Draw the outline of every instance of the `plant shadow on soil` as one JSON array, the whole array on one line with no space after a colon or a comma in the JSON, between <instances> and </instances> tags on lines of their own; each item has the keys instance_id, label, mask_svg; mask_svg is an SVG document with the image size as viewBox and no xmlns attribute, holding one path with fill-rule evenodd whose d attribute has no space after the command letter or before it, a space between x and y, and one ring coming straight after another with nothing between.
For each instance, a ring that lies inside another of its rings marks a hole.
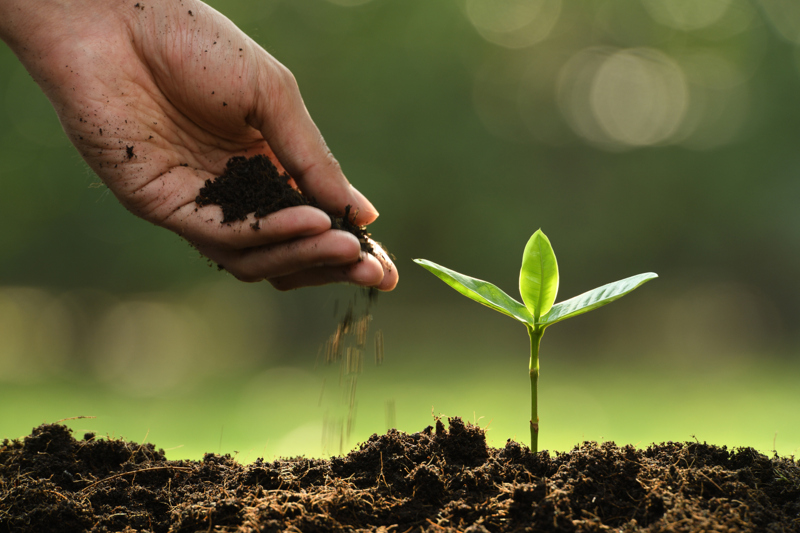
<instances>
[{"instance_id":1,"label":"plant shadow on soil","mask_svg":"<svg viewBox=\"0 0 800 533\"><path fill-rule=\"evenodd\" d=\"M85 435L81 441L73 438L70 428L56 424L38 426L24 439L3 441L0 451L0 532L146 531L150 532L383 531L546 531L550 532L641 531L800 531L800 467L793 458L767 457L748 447L734 450L698 443L665 443L640 450L633 447L587 442L567 453L533 453L513 440L500 449L487 447L483 429L451 417L448 428L440 421L416 434L395 431L373 436L347 455L328 460L297 458L241 465L227 455L206 454L201 461L170 461L155 446Z\"/></svg>"}]
</instances>

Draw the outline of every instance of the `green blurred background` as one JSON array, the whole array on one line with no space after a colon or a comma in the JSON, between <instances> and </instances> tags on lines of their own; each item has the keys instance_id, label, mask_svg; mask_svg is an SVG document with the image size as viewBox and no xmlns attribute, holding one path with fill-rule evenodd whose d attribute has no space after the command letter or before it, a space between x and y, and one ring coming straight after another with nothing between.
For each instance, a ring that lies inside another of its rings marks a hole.
<instances>
[{"instance_id":1,"label":"green blurred background","mask_svg":"<svg viewBox=\"0 0 800 533\"><path fill-rule=\"evenodd\" d=\"M607 282L649 270L662 276L614 305L550 329L542 344L540 447L563 451L585 439L637 444L692 439L794 455L800 447L800 370L798 322L800 311L800 7L794 0L340 0L219 0L212 3L295 73L307 106L348 176L382 212L372 231L396 256L402 279L396 291L380 296L371 326L385 338L385 362L378 367L369 352L357 387L355 423L348 434L338 368L317 364L319 349L336 327L334 312L357 293L352 287L325 287L278 294L268 284L244 285L211 267L178 237L130 216L98 181L66 139L49 104L7 47L0 47L0 411L0 437L20 437L40 423L83 415L97 418L68 421L75 430L156 443L172 458L200 458L203 452L237 453L244 462L260 457L338 454L390 426L409 432L421 431L436 415L460 416L488 427L491 444L498 446L516 435L525 442L528 422L527 335L523 326L465 299L410 261L421 256L497 284L514 295L522 249L530 234L541 226L554 244L561 270L560 301Z\"/></svg>"}]
</instances>

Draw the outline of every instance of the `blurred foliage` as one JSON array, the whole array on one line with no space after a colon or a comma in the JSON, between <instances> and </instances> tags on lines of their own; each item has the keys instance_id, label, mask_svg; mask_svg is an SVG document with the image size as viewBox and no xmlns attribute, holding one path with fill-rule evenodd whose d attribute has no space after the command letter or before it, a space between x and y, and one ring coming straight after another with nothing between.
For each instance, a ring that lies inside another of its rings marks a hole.
<instances>
[{"instance_id":1,"label":"blurred foliage","mask_svg":"<svg viewBox=\"0 0 800 533\"><path fill-rule=\"evenodd\" d=\"M548 339L558 353L592 356L604 353L674 359L690 370L695 359L723 367L735 356L793 352L797 339L800 257L800 154L796 132L800 126L800 12L793 0L600 0L589 2L554 0L218 0L210 2L294 72L309 110L350 179L382 212L372 231L397 257L402 280L396 292L382 296L376 317L387 334L387 354L423 362L436 338L452 348L482 346L494 359L512 358L525 367L525 339L482 308L465 303L409 261L422 256L478 278L496 280L501 288L514 295L523 246L530 233L541 226L554 241L563 280L559 300L637 272L655 271L661 278L616 309L567 325ZM94 376L120 392L146 398L225 372L243 372L309 354L304 366L333 327L332 302L353 292L346 288L308 289L282 295L265 286L244 286L219 273L178 237L128 215L88 169L65 137L48 102L7 48L0 46L0 301L0 374L2 381L28 383L69 372ZM155 382L144 369L161 365L172 369Z\"/></svg>"}]
</instances>

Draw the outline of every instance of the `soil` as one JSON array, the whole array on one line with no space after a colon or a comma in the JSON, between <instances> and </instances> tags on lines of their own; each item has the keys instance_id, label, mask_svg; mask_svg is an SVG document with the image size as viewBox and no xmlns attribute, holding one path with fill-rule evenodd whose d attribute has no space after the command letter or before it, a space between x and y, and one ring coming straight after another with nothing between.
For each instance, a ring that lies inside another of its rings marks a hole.
<instances>
[{"instance_id":1,"label":"soil","mask_svg":"<svg viewBox=\"0 0 800 533\"><path fill-rule=\"evenodd\" d=\"M454 418L447 429L441 421L414 435L392 430L384 435L374 435L348 455L327 460L298 458L240 464L230 457L208 454L200 461L170 461L152 445L97 438L91 433L76 441L67 427L55 424L37 427L24 439L3 442L0 452L0 532L145 532L391 531L466 532L528 531L557 532L643 531L664 532L800 532L800 466L791 458L769 458L750 448L731 450L697 442L656 444L646 449L588 442L566 453L531 453L528 448L510 440L502 449L488 448L483 430Z\"/></svg>"},{"instance_id":2,"label":"soil","mask_svg":"<svg viewBox=\"0 0 800 533\"><path fill-rule=\"evenodd\" d=\"M297 188L292 186L291 177L285 173L281 174L269 158L263 155L258 155L248 158L240 156L231 158L227 163L223 174L212 180L206 180L195 201L198 206L219 205L223 212L222 224L245 219L253 212L256 220L251 226L256 231L260 229L259 219L282 209L295 206L308 205L321 208L314 198L307 197ZM372 243L369 239L370 235L364 226L354 224L355 214L351 215L351 205L346 205L342 213L328 213L331 219L332 228L350 232L358 238L363 251L374 254Z\"/></svg>"}]
</instances>

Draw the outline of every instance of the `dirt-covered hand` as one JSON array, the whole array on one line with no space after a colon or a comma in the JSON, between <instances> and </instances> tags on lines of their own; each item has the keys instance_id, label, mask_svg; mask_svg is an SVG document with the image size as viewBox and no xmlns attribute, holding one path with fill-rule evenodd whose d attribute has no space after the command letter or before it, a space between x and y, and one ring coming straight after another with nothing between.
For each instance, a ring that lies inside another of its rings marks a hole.
<instances>
[{"instance_id":1,"label":"dirt-covered hand","mask_svg":"<svg viewBox=\"0 0 800 533\"><path fill-rule=\"evenodd\" d=\"M198 0L0 0L0 36L8 43L52 102L67 134L87 162L126 208L144 219L178 233L238 278L249 282L266 279L281 290L340 281L391 290L397 284L397 270L390 260L362 253L357 239L348 233L330 229L330 218L321 210L306 206L285 209L262 218L254 231L251 220L223 224L219 206L198 207L194 200L205 180L221 174L231 156L265 154L292 176L299 187L328 211L341 215L348 203L358 211L357 223L370 224L379 215L370 202L349 184L306 109L292 73L221 14Z\"/></svg>"}]
</instances>

